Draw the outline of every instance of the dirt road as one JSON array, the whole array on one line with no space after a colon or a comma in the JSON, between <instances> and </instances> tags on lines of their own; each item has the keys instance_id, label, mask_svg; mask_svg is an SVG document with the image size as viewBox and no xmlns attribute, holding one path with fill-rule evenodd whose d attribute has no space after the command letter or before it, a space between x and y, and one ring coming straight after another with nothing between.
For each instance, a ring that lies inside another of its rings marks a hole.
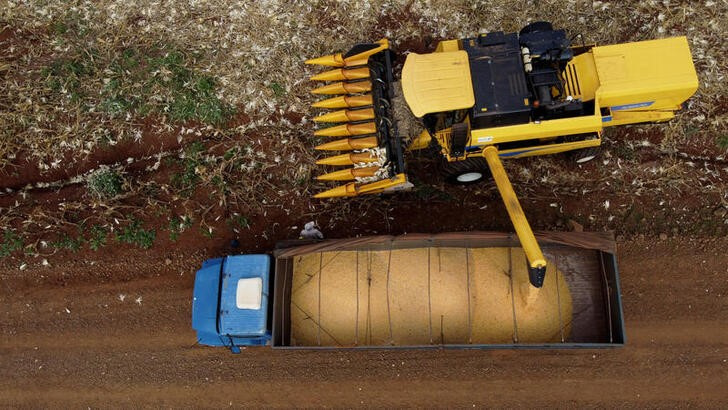
<instances>
[{"instance_id":1,"label":"dirt road","mask_svg":"<svg viewBox=\"0 0 728 410\"><path fill-rule=\"evenodd\" d=\"M152 405L157 406L268 406L279 407L304 406L470 406L625 405L632 407L675 405L724 406L728 401L728 256L724 255L728 239L645 241L640 239L620 244L619 253L628 341L624 348L604 350L544 351L468 351L464 350L400 351L275 351L268 348L250 348L235 356L224 349L197 346L190 325L190 303L194 271L206 254L133 255L120 251L93 261L66 259L60 266L31 267L22 271L6 264L0 272L0 329L0 407L63 407Z\"/></svg>"}]
</instances>

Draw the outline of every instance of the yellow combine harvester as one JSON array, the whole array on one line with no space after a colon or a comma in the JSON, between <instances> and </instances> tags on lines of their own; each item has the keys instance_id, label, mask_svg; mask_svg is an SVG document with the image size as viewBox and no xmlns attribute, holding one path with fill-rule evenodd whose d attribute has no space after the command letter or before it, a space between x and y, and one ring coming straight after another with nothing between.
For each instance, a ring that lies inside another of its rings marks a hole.
<instances>
[{"instance_id":1,"label":"yellow combine harvester","mask_svg":"<svg viewBox=\"0 0 728 410\"><path fill-rule=\"evenodd\" d=\"M317 146L318 150L348 152L319 160L317 164L352 167L318 176L320 180L353 181L315 195L319 198L356 196L408 189L412 186L405 173L404 152L437 145L445 159L444 174L449 183L467 184L479 181L490 171L498 187L528 260L532 285L541 287L546 269L546 263L502 165L501 159L569 152L579 164L595 157L604 127L634 123L667 121L696 90L698 83L686 37L678 37L606 46L585 45L572 47L564 30L554 30L549 22L535 22L514 33L495 32L464 39L441 41L432 54L408 53L399 81L395 80L392 67L394 55L386 39L370 44L358 44L346 53L311 59L307 63L336 68L313 76L311 80L331 83L313 90L313 94L340 95L317 102L314 107L337 110L314 118L318 124L342 123L318 129L314 135L336 139ZM412 117L417 117L420 128L413 133ZM406 110L401 109L400 95L406 103Z\"/></svg>"}]
</instances>

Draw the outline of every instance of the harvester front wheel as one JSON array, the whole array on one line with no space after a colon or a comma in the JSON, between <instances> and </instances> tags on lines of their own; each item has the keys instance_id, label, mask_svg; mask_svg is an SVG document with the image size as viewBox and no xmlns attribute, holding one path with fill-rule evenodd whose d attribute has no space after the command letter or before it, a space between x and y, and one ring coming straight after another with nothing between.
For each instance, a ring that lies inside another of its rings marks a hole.
<instances>
[{"instance_id":1,"label":"harvester front wheel","mask_svg":"<svg viewBox=\"0 0 728 410\"><path fill-rule=\"evenodd\" d=\"M461 161L447 162L443 163L442 172L447 183L458 185L468 185L480 182L488 176L490 172L486 160L481 157L473 157Z\"/></svg>"}]
</instances>

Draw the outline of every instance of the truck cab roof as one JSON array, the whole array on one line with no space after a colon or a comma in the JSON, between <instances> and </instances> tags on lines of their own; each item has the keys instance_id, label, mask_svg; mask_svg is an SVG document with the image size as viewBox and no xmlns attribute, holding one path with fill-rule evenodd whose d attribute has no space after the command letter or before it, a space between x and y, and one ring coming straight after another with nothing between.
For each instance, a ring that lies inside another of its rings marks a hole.
<instances>
[{"instance_id":1,"label":"truck cab roof","mask_svg":"<svg viewBox=\"0 0 728 410\"><path fill-rule=\"evenodd\" d=\"M265 334L267 327L267 315L270 263L270 257L266 255L238 255L225 258L223 266L219 318L220 333L225 335L246 336L255 336Z\"/></svg>"},{"instance_id":2,"label":"truck cab roof","mask_svg":"<svg viewBox=\"0 0 728 410\"><path fill-rule=\"evenodd\" d=\"M228 345L233 341L237 344L246 344L238 338L259 338L268 335L268 306L271 260L269 255L237 255L212 259L204 262L202 268L197 271L194 290L193 303L192 325L198 334L198 339L202 344L219 345Z\"/></svg>"}]
</instances>

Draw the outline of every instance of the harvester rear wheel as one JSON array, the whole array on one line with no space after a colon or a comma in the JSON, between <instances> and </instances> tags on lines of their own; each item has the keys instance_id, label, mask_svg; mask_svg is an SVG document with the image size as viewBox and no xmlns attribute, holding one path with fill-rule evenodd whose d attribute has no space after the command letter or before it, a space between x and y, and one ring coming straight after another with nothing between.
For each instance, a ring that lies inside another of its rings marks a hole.
<instances>
[{"instance_id":1,"label":"harvester rear wheel","mask_svg":"<svg viewBox=\"0 0 728 410\"><path fill-rule=\"evenodd\" d=\"M520 30L519 35L535 32L551 31L554 28L550 22L541 21L537 21L527 25Z\"/></svg>"},{"instance_id":2,"label":"harvester rear wheel","mask_svg":"<svg viewBox=\"0 0 728 410\"><path fill-rule=\"evenodd\" d=\"M600 153L600 147L596 146L569 151L566 153L571 160L578 164L582 164L593 160ZM595 133L591 133L589 134L581 134L564 137L565 142L574 142L581 141L598 139L599 135Z\"/></svg>"},{"instance_id":3,"label":"harvester rear wheel","mask_svg":"<svg viewBox=\"0 0 728 410\"><path fill-rule=\"evenodd\" d=\"M486 160L481 157L473 157L461 161L449 162L445 161L442 167L442 172L447 183L458 185L468 185L480 182L487 177L490 173Z\"/></svg>"},{"instance_id":4,"label":"harvester rear wheel","mask_svg":"<svg viewBox=\"0 0 728 410\"><path fill-rule=\"evenodd\" d=\"M586 148L576 150L569 152L569 156L572 160L578 164L582 164L590 161L596 158L599 152L599 147L592 147Z\"/></svg>"}]
</instances>

